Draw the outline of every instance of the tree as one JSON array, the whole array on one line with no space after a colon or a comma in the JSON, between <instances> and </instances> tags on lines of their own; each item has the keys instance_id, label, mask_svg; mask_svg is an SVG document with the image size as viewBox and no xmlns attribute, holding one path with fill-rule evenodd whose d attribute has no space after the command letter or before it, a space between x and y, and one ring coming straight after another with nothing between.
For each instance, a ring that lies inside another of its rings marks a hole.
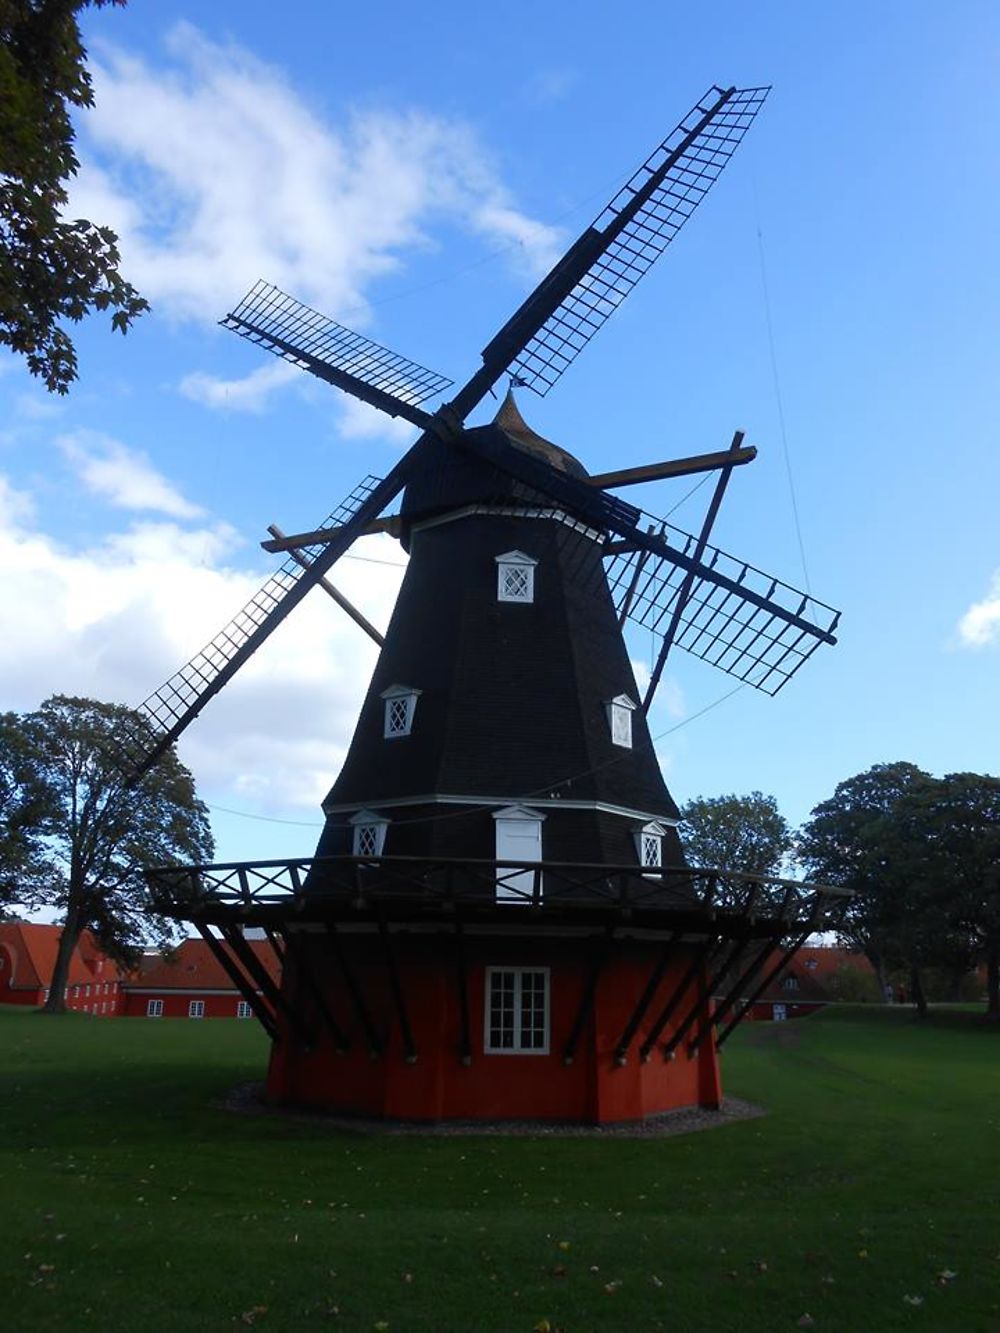
<instances>
[{"instance_id":1,"label":"tree","mask_svg":"<svg viewBox=\"0 0 1000 1333\"><path fill-rule=\"evenodd\" d=\"M0 714L0 906L16 901L29 903L36 897L51 870L44 856L43 839L55 810L49 787L37 771L27 740L14 713Z\"/></svg>"},{"instance_id":2,"label":"tree","mask_svg":"<svg viewBox=\"0 0 1000 1333\"><path fill-rule=\"evenodd\" d=\"M61 213L68 200L66 182L78 171L70 109L92 106L94 97L77 19L79 11L91 5L124 4L124 0L0 0L0 343L25 356L30 371L44 380L49 390L65 394L78 373L74 346L63 326L65 321L79 322L91 309L112 311L112 327L123 332L149 305L118 272L120 259L115 232L84 219L66 220Z\"/></svg>"},{"instance_id":3,"label":"tree","mask_svg":"<svg viewBox=\"0 0 1000 1333\"><path fill-rule=\"evenodd\" d=\"M937 967L956 977L966 973L983 954L993 974L991 1010L1000 1014L1000 780L967 774L937 779L908 762L878 765L838 785L832 798L816 807L801 833L797 853L813 878L849 888L855 893L839 932L845 943L870 957L884 989L889 968L903 967L909 971L911 994L922 1017L927 1011L922 971Z\"/></svg>"},{"instance_id":4,"label":"tree","mask_svg":"<svg viewBox=\"0 0 1000 1333\"><path fill-rule=\"evenodd\" d=\"M953 974L966 974L979 959L985 962L987 974L987 1017L1000 1022L1000 777L962 772L917 784L898 801L892 827L895 870L909 883L939 941L950 942Z\"/></svg>"},{"instance_id":5,"label":"tree","mask_svg":"<svg viewBox=\"0 0 1000 1333\"><path fill-rule=\"evenodd\" d=\"M680 813L679 832L687 860L694 866L734 871L743 874L776 875L792 845L791 832L773 797L755 791L745 797L733 794L711 798L698 797L686 802ZM747 882L719 876L715 886L716 902L721 905L743 902L747 889ZM754 890L754 900L760 907L767 903L777 907L782 895L774 885L771 890L759 885Z\"/></svg>"},{"instance_id":6,"label":"tree","mask_svg":"<svg viewBox=\"0 0 1000 1333\"><path fill-rule=\"evenodd\" d=\"M687 858L696 866L717 867L747 873L778 874L782 861L792 846L791 832L773 797L755 791L746 796L728 795L711 798L697 797L687 802L681 809L679 831Z\"/></svg>"},{"instance_id":7,"label":"tree","mask_svg":"<svg viewBox=\"0 0 1000 1333\"><path fill-rule=\"evenodd\" d=\"M69 961L82 932L89 929L107 952L129 962L138 943L153 930L163 942L169 938L169 926L148 916L143 870L176 861L203 861L212 858L213 844L205 805L196 797L193 777L171 749L143 780L130 787L110 756L121 731L140 736L150 728L146 718L130 709L89 699L55 696L20 721L38 778L45 785L55 806L45 841L57 876L47 899L66 914L45 1010L62 1013Z\"/></svg>"}]
</instances>

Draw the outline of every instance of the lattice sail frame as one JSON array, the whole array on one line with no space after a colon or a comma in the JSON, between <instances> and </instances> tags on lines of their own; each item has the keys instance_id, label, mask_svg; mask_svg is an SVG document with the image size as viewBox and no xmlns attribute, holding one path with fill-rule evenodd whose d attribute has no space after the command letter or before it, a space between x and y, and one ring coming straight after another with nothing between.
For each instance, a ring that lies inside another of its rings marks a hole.
<instances>
[{"instance_id":1,"label":"lattice sail frame","mask_svg":"<svg viewBox=\"0 0 1000 1333\"><path fill-rule=\"evenodd\" d=\"M260 626L275 610L306 572L306 567L290 555L225 627L220 631L189 661L140 704L138 710L148 719L154 737L165 736L195 702L207 692ZM369 474L326 519L323 527L338 527L346 524L379 483L380 478ZM150 733L133 736L122 731L118 736L122 758L134 764L144 759L149 750ZM301 548L301 553L309 563L325 548L319 545Z\"/></svg>"},{"instance_id":2,"label":"lattice sail frame","mask_svg":"<svg viewBox=\"0 0 1000 1333\"><path fill-rule=\"evenodd\" d=\"M682 613L673 645L773 697L836 628L841 614L828 605L712 545L706 545L700 563L723 576L738 588L726 587L696 575ZM621 621L628 620L662 638L669 624L687 571L667 557L639 551L609 554L605 565L610 589ZM685 557L693 554L698 539L663 520L644 514L648 526ZM772 604L783 608L808 624L806 628L788 622L769 608Z\"/></svg>"},{"instance_id":3,"label":"lattice sail frame","mask_svg":"<svg viewBox=\"0 0 1000 1333\"><path fill-rule=\"evenodd\" d=\"M739 145L770 92L770 87L731 90L728 98L685 149L647 201L579 281L511 363L511 372L516 382L543 397L674 238L708 192ZM725 93L715 84L653 152L596 219L590 231L604 234Z\"/></svg>"},{"instance_id":4,"label":"lattice sail frame","mask_svg":"<svg viewBox=\"0 0 1000 1333\"><path fill-rule=\"evenodd\" d=\"M256 283L234 310L221 321L222 326L305 370L313 370L315 361L348 375L375 390L413 407L451 387L453 381L349 329L285 293L275 286L261 280Z\"/></svg>"}]
</instances>

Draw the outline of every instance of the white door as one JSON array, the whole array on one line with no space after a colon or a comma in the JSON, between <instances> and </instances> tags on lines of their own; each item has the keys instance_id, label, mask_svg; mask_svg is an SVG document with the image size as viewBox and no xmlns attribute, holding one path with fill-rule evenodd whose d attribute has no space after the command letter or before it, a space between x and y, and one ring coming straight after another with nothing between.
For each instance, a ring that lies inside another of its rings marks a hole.
<instances>
[{"instance_id":1,"label":"white door","mask_svg":"<svg viewBox=\"0 0 1000 1333\"><path fill-rule=\"evenodd\" d=\"M786 1021L787 1017L786 1005L782 1003L774 1003L772 1013L773 1021Z\"/></svg>"},{"instance_id":2,"label":"white door","mask_svg":"<svg viewBox=\"0 0 1000 1333\"><path fill-rule=\"evenodd\" d=\"M513 817L496 819L496 861L532 862L542 860L541 831L541 819ZM533 890L535 876L533 872L524 870L505 869L501 867L497 869L496 901L530 901Z\"/></svg>"}]
</instances>

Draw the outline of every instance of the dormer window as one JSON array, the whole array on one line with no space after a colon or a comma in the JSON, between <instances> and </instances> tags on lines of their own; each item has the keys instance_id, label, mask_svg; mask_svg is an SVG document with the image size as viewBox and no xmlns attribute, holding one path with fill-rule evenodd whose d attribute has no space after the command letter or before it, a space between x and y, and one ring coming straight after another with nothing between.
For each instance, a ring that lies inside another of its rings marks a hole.
<instances>
[{"instance_id":1,"label":"dormer window","mask_svg":"<svg viewBox=\"0 0 1000 1333\"><path fill-rule=\"evenodd\" d=\"M499 602L533 603L534 569L538 562L521 551L514 550L495 557L498 570L497 596Z\"/></svg>"},{"instance_id":2,"label":"dormer window","mask_svg":"<svg viewBox=\"0 0 1000 1333\"><path fill-rule=\"evenodd\" d=\"M409 735L412 727L416 703L421 691L412 687L393 685L381 693L381 698L385 701L384 718L384 738L394 738Z\"/></svg>"},{"instance_id":3,"label":"dormer window","mask_svg":"<svg viewBox=\"0 0 1000 1333\"><path fill-rule=\"evenodd\" d=\"M606 702L605 706L612 743L625 748L632 748L632 713L638 705L628 695L622 694Z\"/></svg>"},{"instance_id":4,"label":"dormer window","mask_svg":"<svg viewBox=\"0 0 1000 1333\"><path fill-rule=\"evenodd\" d=\"M634 836L639 863L644 869L655 870L662 868L662 847L665 830L663 825L656 822L651 822L634 830Z\"/></svg>"},{"instance_id":5,"label":"dormer window","mask_svg":"<svg viewBox=\"0 0 1000 1333\"><path fill-rule=\"evenodd\" d=\"M389 820L380 814L367 810L361 810L349 820L353 830L352 854L356 856L369 857L380 857L384 847L386 832Z\"/></svg>"}]
</instances>

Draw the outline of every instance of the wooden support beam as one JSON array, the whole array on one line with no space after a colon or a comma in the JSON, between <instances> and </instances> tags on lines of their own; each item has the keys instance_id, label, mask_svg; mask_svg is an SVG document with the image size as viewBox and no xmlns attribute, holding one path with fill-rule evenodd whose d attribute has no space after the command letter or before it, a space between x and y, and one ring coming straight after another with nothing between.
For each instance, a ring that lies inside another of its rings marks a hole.
<instances>
[{"instance_id":1,"label":"wooden support beam","mask_svg":"<svg viewBox=\"0 0 1000 1333\"><path fill-rule=\"evenodd\" d=\"M578 1010L563 1052L563 1065L571 1065L575 1057L576 1049L585 1024L592 1010L597 985L613 945L617 926L613 925L606 929L603 937L592 952L591 963Z\"/></svg>"},{"instance_id":2,"label":"wooden support beam","mask_svg":"<svg viewBox=\"0 0 1000 1333\"><path fill-rule=\"evenodd\" d=\"M467 1066L471 1064L472 1058L471 1033L470 1029L467 964L465 946L464 927L460 918L456 913L455 922L455 949L456 977L458 993L460 1027L458 1053L460 1062Z\"/></svg>"},{"instance_id":3,"label":"wooden support beam","mask_svg":"<svg viewBox=\"0 0 1000 1333\"><path fill-rule=\"evenodd\" d=\"M388 925L380 911L377 924L389 974L390 984L402 1038L405 1062L409 1064L416 1064L417 1056L397 962Z\"/></svg>"},{"instance_id":4,"label":"wooden support beam","mask_svg":"<svg viewBox=\"0 0 1000 1333\"><path fill-rule=\"evenodd\" d=\"M719 1025L738 1002L755 976L766 963L767 959L780 942L780 938L768 937L763 941L763 945L754 959L738 978L713 1012L712 1027L717 1030ZM698 1049L705 1034L701 1031L691 1044L692 1055Z\"/></svg>"},{"instance_id":5,"label":"wooden support beam","mask_svg":"<svg viewBox=\"0 0 1000 1333\"><path fill-rule=\"evenodd\" d=\"M287 946L286 955L291 958L295 971L296 978L302 980L310 992L322 1019L333 1041L335 1049L339 1055L349 1051L350 1044L346 1035L337 1022L328 1003L327 998L310 964L304 944L298 932L290 931L287 937Z\"/></svg>"},{"instance_id":6,"label":"wooden support beam","mask_svg":"<svg viewBox=\"0 0 1000 1333\"><path fill-rule=\"evenodd\" d=\"M383 646L384 638L381 634L353 604L324 576L318 580L318 584L379 647ZM304 569L308 569L312 562L298 550L292 549L290 553L293 559ZM284 537L278 525L270 524L268 530L278 538Z\"/></svg>"},{"instance_id":7,"label":"wooden support beam","mask_svg":"<svg viewBox=\"0 0 1000 1333\"><path fill-rule=\"evenodd\" d=\"M754 460L757 454L755 446L746 446L735 450L719 451L590 476L588 480L589 484L606 489L683 476L746 464ZM742 441L743 435L740 431L739 436Z\"/></svg>"},{"instance_id":8,"label":"wooden support beam","mask_svg":"<svg viewBox=\"0 0 1000 1333\"><path fill-rule=\"evenodd\" d=\"M268 1007L265 1000L256 990L245 973L241 971L223 945L202 923L196 921L194 924L215 957L249 1006L271 1041L277 1041L277 1030L273 1012Z\"/></svg>"},{"instance_id":9,"label":"wooden support beam","mask_svg":"<svg viewBox=\"0 0 1000 1333\"><path fill-rule=\"evenodd\" d=\"M382 1052L382 1044L375 1030L374 1024L366 1006L357 981L347 961L339 933L335 925L330 922L325 922L324 927L333 949L336 959L353 1002L357 1018L365 1034L371 1056L376 1059Z\"/></svg>"},{"instance_id":10,"label":"wooden support beam","mask_svg":"<svg viewBox=\"0 0 1000 1333\"><path fill-rule=\"evenodd\" d=\"M809 919L803 928L790 945L786 947L777 964L767 972L764 979L752 993L742 1011L735 1013L715 1042L719 1050L754 1004L785 969L793 956L802 946L812 933L821 914L823 895L817 891Z\"/></svg>"},{"instance_id":11,"label":"wooden support beam","mask_svg":"<svg viewBox=\"0 0 1000 1333\"><path fill-rule=\"evenodd\" d=\"M747 937L735 943L720 966L710 980L701 977L699 997L691 1012L665 1047L664 1054L668 1057L680 1043L693 1024L697 1022L696 1036L688 1047L689 1055L694 1054L714 1024L714 1020L709 1018L710 1001L727 976L736 968L751 945L751 938Z\"/></svg>"},{"instance_id":12,"label":"wooden support beam","mask_svg":"<svg viewBox=\"0 0 1000 1333\"><path fill-rule=\"evenodd\" d=\"M629 1047L636 1034L669 965L673 947L679 937L680 932L673 932L663 946L659 957L652 970L645 987L624 1029L615 1049L615 1059L617 1064L624 1065L627 1061Z\"/></svg>"},{"instance_id":13,"label":"wooden support beam","mask_svg":"<svg viewBox=\"0 0 1000 1333\"><path fill-rule=\"evenodd\" d=\"M239 926L220 926L223 937L239 961L267 999L273 1010L282 1012L299 1037L308 1048L312 1045L312 1039L299 1014L288 1002L285 996L247 943Z\"/></svg>"},{"instance_id":14,"label":"wooden support beam","mask_svg":"<svg viewBox=\"0 0 1000 1333\"><path fill-rule=\"evenodd\" d=\"M651 1030L640 1048L640 1059L644 1062L649 1061L653 1049L667 1023L701 968L705 966L722 944L720 937L710 937L704 941L665 1004Z\"/></svg>"},{"instance_id":15,"label":"wooden support beam","mask_svg":"<svg viewBox=\"0 0 1000 1333\"><path fill-rule=\"evenodd\" d=\"M272 540L261 542L262 549L270 553L280 553L293 551L306 546L326 544L336 539L342 530L340 527L325 528L289 535L274 530L276 525L268 525L273 535ZM374 520L367 525L362 535L385 533L398 538L401 531L401 515L389 515Z\"/></svg>"}]
</instances>

